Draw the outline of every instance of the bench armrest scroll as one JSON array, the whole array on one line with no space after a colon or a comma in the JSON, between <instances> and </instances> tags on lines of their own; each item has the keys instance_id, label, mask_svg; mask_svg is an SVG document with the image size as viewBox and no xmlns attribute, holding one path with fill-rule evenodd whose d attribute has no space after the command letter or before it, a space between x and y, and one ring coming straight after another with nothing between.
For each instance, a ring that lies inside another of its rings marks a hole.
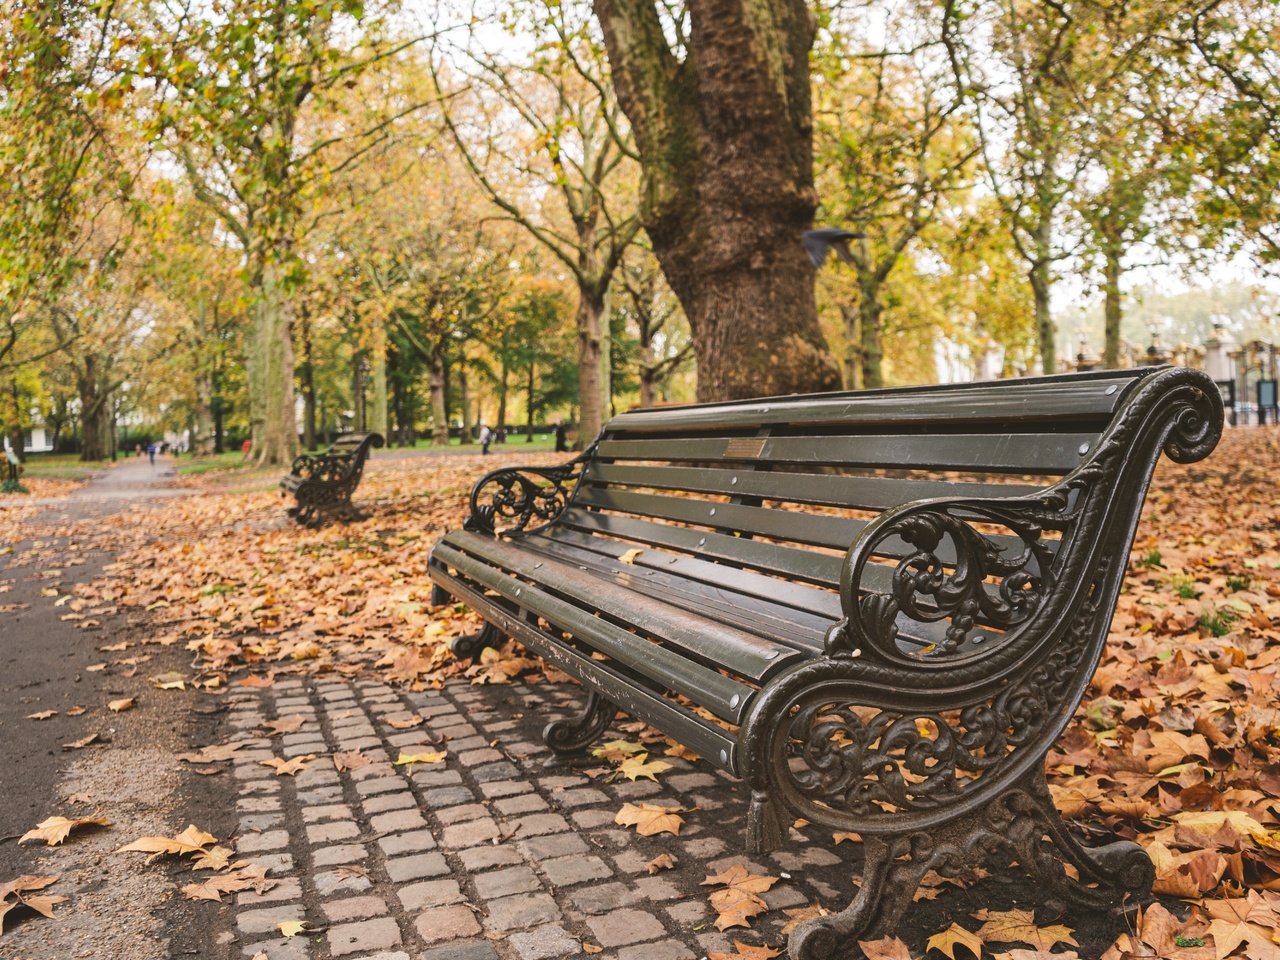
<instances>
[{"instance_id":1,"label":"bench armrest scroll","mask_svg":"<svg viewBox=\"0 0 1280 960\"><path fill-rule=\"evenodd\" d=\"M481 477L473 487L470 498L470 513L464 524L464 529L494 536L534 532L552 523L568 506L584 465L591 459L592 447L575 458L558 466L509 467L493 471Z\"/></svg>"}]
</instances>

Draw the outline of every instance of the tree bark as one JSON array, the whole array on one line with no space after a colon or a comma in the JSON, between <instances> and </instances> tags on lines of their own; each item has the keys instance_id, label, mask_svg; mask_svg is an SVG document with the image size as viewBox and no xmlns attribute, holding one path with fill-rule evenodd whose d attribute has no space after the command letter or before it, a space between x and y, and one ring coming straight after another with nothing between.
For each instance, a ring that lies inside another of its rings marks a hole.
<instances>
[{"instance_id":1,"label":"tree bark","mask_svg":"<svg viewBox=\"0 0 1280 960\"><path fill-rule=\"evenodd\" d=\"M97 358L89 354L85 359L83 368L77 372L77 391L79 396L81 409L81 445L80 460L86 462L106 459L105 447L103 442L101 409L106 399L101 396Z\"/></svg>"},{"instance_id":2,"label":"tree bark","mask_svg":"<svg viewBox=\"0 0 1280 960\"><path fill-rule=\"evenodd\" d=\"M294 361L289 310L280 264L268 261L255 273L258 280L254 330L256 381L262 393L258 407L259 416L253 440L254 462L258 465L286 465L292 462L298 447L294 386Z\"/></svg>"},{"instance_id":3,"label":"tree bark","mask_svg":"<svg viewBox=\"0 0 1280 960\"><path fill-rule=\"evenodd\" d=\"M1033 293L1035 323L1043 374L1052 374L1057 372L1056 344L1056 329L1050 309L1050 288L1049 265L1047 261L1038 261L1030 268L1029 277Z\"/></svg>"},{"instance_id":4,"label":"tree bark","mask_svg":"<svg viewBox=\"0 0 1280 960\"><path fill-rule=\"evenodd\" d=\"M301 340L303 351L303 361L300 380L303 397L304 412L302 445L307 450L316 450L317 436L317 418L313 362L312 331L309 312L304 308L301 315Z\"/></svg>"},{"instance_id":5,"label":"tree bark","mask_svg":"<svg viewBox=\"0 0 1280 960\"><path fill-rule=\"evenodd\" d=\"M459 357L458 370L458 378L461 409L460 421L461 425L460 436L460 444L466 445L472 443L474 438L471 432L470 413L471 395L465 355Z\"/></svg>"},{"instance_id":6,"label":"tree bark","mask_svg":"<svg viewBox=\"0 0 1280 960\"><path fill-rule=\"evenodd\" d=\"M526 443L532 443L534 436L534 420L535 414L534 409L535 369L536 365L531 362L528 367L527 379L526 430Z\"/></svg>"},{"instance_id":7,"label":"tree bark","mask_svg":"<svg viewBox=\"0 0 1280 960\"><path fill-rule=\"evenodd\" d=\"M578 336L580 419L578 434L579 447L591 442L599 433L603 424L602 411L602 365L603 359L601 326L603 313L603 297L597 297L584 290L580 290L576 316L576 324Z\"/></svg>"},{"instance_id":8,"label":"tree bark","mask_svg":"<svg viewBox=\"0 0 1280 960\"><path fill-rule=\"evenodd\" d=\"M653 0L593 0L606 42L619 102L631 122L642 162L642 219L664 273L685 310L694 336L700 401L838 388L840 374L817 323L813 271L799 238L811 224L817 200L813 184L809 55L815 24L803 0L690 0L688 55L682 63L670 49Z\"/></svg>"},{"instance_id":9,"label":"tree bark","mask_svg":"<svg viewBox=\"0 0 1280 960\"><path fill-rule=\"evenodd\" d=\"M1121 258L1122 252L1119 242L1107 242L1104 246L1104 343L1103 366L1108 369L1113 369L1119 366L1119 360L1122 318L1123 314L1120 281L1122 270Z\"/></svg>"},{"instance_id":10,"label":"tree bark","mask_svg":"<svg viewBox=\"0 0 1280 960\"><path fill-rule=\"evenodd\" d=\"M370 351L372 398L372 408L369 413L367 429L382 435L384 439L388 437L388 401L386 347L384 332L379 327L375 332L373 344Z\"/></svg>"},{"instance_id":11,"label":"tree bark","mask_svg":"<svg viewBox=\"0 0 1280 960\"><path fill-rule=\"evenodd\" d=\"M428 376L432 415L432 444L439 446L447 446L449 442L448 419L445 390L445 380L444 359L441 351L437 350L431 358Z\"/></svg>"},{"instance_id":12,"label":"tree bark","mask_svg":"<svg viewBox=\"0 0 1280 960\"><path fill-rule=\"evenodd\" d=\"M875 389L883 386L883 362L882 319L883 307L879 299L880 288L878 284L863 283L858 308L862 381L859 387L869 389Z\"/></svg>"},{"instance_id":13,"label":"tree bark","mask_svg":"<svg viewBox=\"0 0 1280 960\"><path fill-rule=\"evenodd\" d=\"M213 408L214 391L212 373L201 371L195 376L196 406L193 450L196 455L207 456L214 452L215 430Z\"/></svg>"}]
</instances>

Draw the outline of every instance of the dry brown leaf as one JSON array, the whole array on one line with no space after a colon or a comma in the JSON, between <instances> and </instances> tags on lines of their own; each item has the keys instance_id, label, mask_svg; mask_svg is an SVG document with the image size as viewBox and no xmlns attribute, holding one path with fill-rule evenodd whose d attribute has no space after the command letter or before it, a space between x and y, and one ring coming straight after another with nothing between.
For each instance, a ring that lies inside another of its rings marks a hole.
<instances>
[{"instance_id":1,"label":"dry brown leaf","mask_svg":"<svg viewBox=\"0 0 1280 960\"><path fill-rule=\"evenodd\" d=\"M115 852L140 852L152 854L148 859L149 863L163 855L185 855L202 853L204 848L217 843L217 838L189 824L186 829L173 837L144 836L120 848Z\"/></svg>"},{"instance_id":2,"label":"dry brown leaf","mask_svg":"<svg viewBox=\"0 0 1280 960\"><path fill-rule=\"evenodd\" d=\"M635 826L640 836L651 836L662 833L678 834L685 820L678 815L683 808L670 808L644 803L625 803L615 817L614 823L625 826Z\"/></svg>"},{"instance_id":3,"label":"dry brown leaf","mask_svg":"<svg viewBox=\"0 0 1280 960\"><path fill-rule=\"evenodd\" d=\"M39 721L48 719L58 715L57 710L47 710L27 715L26 718Z\"/></svg>"},{"instance_id":4,"label":"dry brown leaf","mask_svg":"<svg viewBox=\"0 0 1280 960\"><path fill-rule=\"evenodd\" d=\"M623 740L612 740L604 743L592 750L592 756L612 762L625 760L634 755L646 752L646 747L641 743Z\"/></svg>"},{"instance_id":5,"label":"dry brown leaf","mask_svg":"<svg viewBox=\"0 0 1280 960\"><path fill-rule=\"evenodd\" d=\"M755 946L746 944L734 939L733 944L735 953L726 953L722 951L708 951L707 960L770 960L781 955L781 951L765 946Z\"/></svg>"},{"instance_id":6,"label":"dry brown leaf","mask_svg":"<svg viewBox=\"0 0 1280 960\"><path fill-rule=\"evenodd\" d=\"M237 751L249 745L247 741L240 740L223 744L206 746L196 752L179 754L176 758L180 761L196 764L204 764L232 759Z\"/></svg>"},{"instance_id":7,"label":"dry brown leaf","mask_svg":"<svg viewBox=\"0 0 1280 960\"><path fill-rule=\"evenodd\" d=\"M370 761L359 751L350 751L346 752L336 752L331 755L335 767L338 772L354 770L368 765Z\"/></svg>"},{"instance_id":8,"label":"dry brown leaf","mask_svg":"<svg viewBox=\"0 0 1280 960\"><path fill-rule=\"evenodd\" d=\"M133 708L135 704L135 698L129 697L115 700L109 701L107 705L109 710L116 713L123 712Z\"/></svg>"},{"instance_id":9,"label":"dry brown leaf","mask_svg":"<svg viewBox=\"0 0 1280 960\"><path fill-rule=\"evenodd\" d=\"M77 705L70 708L66 711L66 716L72 717L81 715L88 711L84 705Z\"/></svg>"},{"instance_id":10,"label":"dry brown leaf","mask_svg":"<svg viewBox=\"0 0 1280 960\"><path fill-rule=\"evenodd\" d=\"M407 754L402 752L394 762L395 766L422 764L435 764L443 762L447 755L447 751L430 751L416 754Z\"/></svg>"},{"instance_id":11,"label":"dry brown leaf","mask_svg":"<svg viewBox=\"0 0 1280 960\"><path fill-rule=\"evenodd\" d=\"M258 761L260 765L267 766L275 770L277 776L294 776L308 765L317 756L312 754L306 754L287 760L279 758L273 758Z\"/></svg>"},{"instance_id":12,"label":"dry brown leaf","mask_svg":"<svg viewBox=\"0 0 1280 960\"><path fill-rule=\"evenodd\" d=\"M624 760L616 770L614 776L624 776L630 781L634 781L639 778L646 778L657 783L657 775L672 768L671 764L661 761L647 762L648 753L641 753Z\"/></svg>"},{"instance_id":13,"label":"dry brown leaf","mask_svg":"<svg viewBox=\"0 0 1280 960\"><path fill-rule=\"evenodd\" d=\"M384 719L388 725L397 730L405 730L414 728L421 725L426 721L420 716L405 713L386 717Z\"/></svg>"},{"instance_id":14,"label":"dry brown leaf","mask_svg":"<svg viewBox=\"0 0 1280 960\"><path fill-rule=\"evenodd\" d=\"M644 548L634 548L626 551L618 557L618 562L627 565L634 565L635 560L645 552Z\"/></svg>"},{"instance_id":15,"label":"dry brown leaf","mask_svg":"<svg viewBox=\"0 0 1280 960\"><path fill-rule=\"evenodd\" d=\"M784 909L784 913L789 919L780 932L785 935L789 935L796 927L808 920L828 916L829 912L818 903L814 903L809 906Z\"/></svg>"},{"instance_id":16,"label":"dry brown leaf","mask_svg":"<svg viewBox=\"0 0 1280 960\"><path fill-rule=\"evenodd\" d=\"M908 947L903 941L895 937L888 937L872 941L859 941L859 946L868 960L912 960Z\"/></svg>"},{"instance_id":17,"label":"dry brown leaf","mask_svg":"<svg viewBox=\"0 0 1280 960\"><path fill-rule=\"evenodd\" d=\"M267 731L267 736L274 736L294 733L301 729L306 721L304 717L296 715L262 723L261 728Z\"/></svg>"},{"instance_id":18,"label":"dry brown leaf","mask_svg":"<svg viewBox=\"0 0 1280 960\"><path fill-rule=\"evenodd\" d=\"M768 904L759 896L771 888L779 879L775 877L753 874L739 863L720 874L707 876L701 885L723 885L724 889L714 891L708 896L711 904L718 914L715 925L721 931L738 926L749 927L751 918L768 909Z\"/></svg>"},{"instance_id":19,"label":"dry brown leaf","mask_svg":"<svg viewBox=\"0 0 1280 960\"><path fill-rule=\"evenodd\" d=\"M81 749L99 740L99 733L93 733L81 739L68 743L61 744L64 750L76 750Z\"/></svg>"},{"instance_id":20,"label":"dry brown leaf","mask_svg":"<svg viewBox=\"0 0 1280 960\"><path fill-rule=\"evenodd\" d=\"M269 688L274 686L274 676L263 676L251 674L242 678L238 682L239 686L251 688Z\"/></svg>"},{"instance_id":21,"label":"dry brown leaf","mask_svg":"<svg viewBox=\"0 0 1280 960\"><path fill-rule=\"evenodd\" d=\"M676 865L676 860L668 853L662 853L646 863L646 869L650 875L655 875L661 871L673 869Z\"/></svg>"},{"instance_id":22,"label":"dry brown leaf","mask_svg":"<svg viewBox=\"0 0 1280 960\"><path fill-rule=\"evenodd\" d=\"M598 945L586 942L582 942L582 948L584 953L590 955L598 954L603 952L603 947Z\"/></svg>"},{"instance_id":23,"label":"dry brown leaf","mask_svg":"<svg viewBox=\"0 0 1280 960\"><path fill-rule=\"evenodd\" d=\"M306 921L292 920L287 920L277 924L277 928L281 933L283 937L288 938L300 935L301 933L305 932L307 924Z\"/></svg>"},{"instance_id":24,"label":"dry brown leaf","mask_svg":"<svg viewBox=\"0 0 1280 960\"><path fill-rule=\"evenodd\" d=\"M71 818L54 816L48 818L26 833L18 840L20 844L29 841L43 841L49 846L60 845L73 830L88 826L105 826L110 824L110 820L103 817Z\"/></svg>"}]
</instances>

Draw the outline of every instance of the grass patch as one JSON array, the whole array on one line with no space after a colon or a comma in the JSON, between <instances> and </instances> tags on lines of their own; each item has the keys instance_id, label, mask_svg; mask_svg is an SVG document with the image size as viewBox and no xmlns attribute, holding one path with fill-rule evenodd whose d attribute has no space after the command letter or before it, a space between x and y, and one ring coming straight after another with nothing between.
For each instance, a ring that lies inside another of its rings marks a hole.
<instances>
[{"instance_id":1,"label":"grass patch","mask_svg":"<svg viewBox=\"0 0 1280 960\"><path fill-rule=\"evenodd\" d=\"M228 451L221 454L216 454L205 456L196 456L180 459L176 463L176 472L180 475L198 475L212 472L238 470L250 466L249 462L245 461L240 451Z\"/></svg>"},{"instance_id":2,"label":"grass patch","mask_svg":"<svg viewBox=\"0 0 1280 960\"><path fill-rule=\"evenodd\" d=\"M1228 607L1224 607L1211 612L1207 611L1200 616L1199 626L1206 630L1214 637L1222 637L1232 632L1233 626L1240 616L1238 612Z\"/></svg>"}]
</instances>

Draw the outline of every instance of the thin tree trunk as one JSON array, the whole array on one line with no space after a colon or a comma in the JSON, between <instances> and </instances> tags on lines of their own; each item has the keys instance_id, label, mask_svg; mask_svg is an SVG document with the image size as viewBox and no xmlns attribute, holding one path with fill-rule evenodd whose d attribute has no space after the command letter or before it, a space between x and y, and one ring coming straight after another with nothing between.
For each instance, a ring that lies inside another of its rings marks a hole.
<instances>
[{"instance_id":1,"label":"thin tree trunk","mask_svg":"<svg viewBox=\"0 0 1280 960\"><path fill-rule=\"evenodd\" d=\"M445 390L445 370L442 352L438 350L433 354L429 367L429 385L432 414L432 444L439 446L447 446L449 442L448 419Z\"/></svg>"},{"instance_id":2,"label":"thin tree trunk","mask_svg":"<svg viewBox=\"0 0 1280 960\"><path fill-rule=\"evenodd\" d=\"M499 393L498 399L497 426L498 430L504 430L507 423L508 386L509 374L509 356L508 333L504 330L499 358L500 362Z\"/></svg>"},{"instance_id":3,"label":"thin tree trunk","mask_svg":"<svg viewBox=\"0 0 1280 960\"><path fill-rule=\"evenodd\" d=\"M301 317L301 339L303 350L303 363L301 373L301 386L303 394L304 413L303 430L303 447L308 450L316 450L317 438L317 417L314 374L314 365L312 339L312 328L309 312L304 310Z\"/></svg>"},{"instance_id":4,"label":"thin tree trunk","mask_svg":"<svg viewBox=\"0 0 1280 960\"><path fill-rule=\"evenodd\" d=\"M201 370L195 378L196 404L194 438L193 449L196 455L207 456L214 452L215 429L214 425L213 402L214 395L212 374Z\"/></svg>"},{"instance_id":5,"label":"thin tree trunk","mask_svg":"<svg viewBox=\"0 0 1280 960\"><path fill-rule=\"evenodd\" d=\"M372 408L369 414L369 424L367 429L382 435L385 439L388 435L388 402L386 346L384 333L380 327L374 332L374 342L370 351L372 394Z\"/></svg>"},{"instance_id":6,"label":"thin tree trunk","mask_svg":"<svg viewBox=\"0 0 1280 960\"><path fill-rule=\"evenodd\" d=\"M1033 293L1035 324L1043 374L1057 373L1056 342L1056 329L1050 310L1050 292L1049 269L1047 262L1041 262L1033 266L1029 274Z\"/></svg>"},{"instance_id":7,"label":"thin tree trunk","mask_svg":"<svg viewBox=\"0 0 1280 960\"><path fill-rule=\"evenodd\" d=\"M279 264L270 261L259 271L260 283L257 299L255 317L256 364L259 369L256 379L262 392L260 426L254 437L254 460L257 465L285 465L290 463L296 454L298 444L294 388L294 362L289 309Z\"/></svg>"},{"instance_id":8,"label":"thin tree trunk","mask_svg":"<svg viewBox=\"0 0 1280 960\"><path fill-rule=\"evenodd\" d=\"M474 438L471 432L470 417L470 404L471 400L468 374L465 354L459 357L458 370L458 378L461 407L461 427L460 444L466 445L472 443Z\"/></svg>"},{"instance_id":9,"label":"thin tree trunk","mask_svg":"<svg viewBox=\"0 0 1280 960\"><path fill-rule=\"evenodd\" d=\"M862 374L862 388L875 389L883 386L883 354L881 320L883 308L879 301L879 288L870 285L864 286L858 309Z\"/></svg>"},{"instance_id":10,"label":"thin tree trunk","mask_svg":"<svg viewBox=\"0 0 1280 960\"><path fill-rule=\"evenodd\" d=\"M16 377L10 379L7 391L9 395L8 401L5 405L5 435L8 439L10 448L16 455L20 461L26 461L24 437L21 421L22 411L22 403L21 394ZM4 457L0 456L0 473L4 473L3 466Z\"/></svg>"},{"instance_id":11,"label":"thin tree trunk","mask_svg":"<svg viewBox=\"0 0 1280 960\"><path fill-rule=\"evenodd\" d=\"M354 420L353 431L362 432L367 429L367 421L365 363L365 354L362 350L354 353L352 364L352 380Z\"/></svg>"},{"instance_id":12,"label":"thin tree trunk","mask_svg":"<svg viewBox=\"0 0 1280 960\"><path fill-rule=\"evenodd\" d=\"M580 420L578 434L578 447L593 441L602 428L602 363L603 359L601 323L603 312L603 299L580 289L575 321L578 335Z\"/></svg>"},{"instance_id":13,"label":"thin tree trunk","mask_svg":"<svg viewBox=\"0 0 1280 960\"><path fill-rule=\"evenodd\" d=\"M532 443L534 436L534 416L535 364L531 362L528 368L526 393L527 391L526 418L526 443Z\"/></svg>"},{"instance_id":14,"label":"thin tree trunk","mask_svg":"<svg viewBox=\"0 0 1280 960\"><path fill-rule=\"evenodd\" d=\"M861 389L864 385L863 352L860 310L851 305L841 304L840 311L844 327L845 351L843 362L843 384L848 389Z\"/></svg>"},{"instance_id":15,"label":"thin tree trunk","mask_svg":"<svg viewBox=\"0 0 1280 960\"><path fill-rule=\"evenodd\" d=\"M77 388L81 407L82 431L80 460L85 462L105 460L105 452L101 428L102 424L101 409L104 401L99 392L99 378L97 358L91 355L85 358L84 369L77 374Z\"/></svg>"},{"instance_id":16,"label":"thin tree trunk","mask_svg":"<svg viewBox=\"0 0 1280 960\"><path fill-rule=\"evenodd\" d=\"M1118 243L1107 242L1104 247L1104 313L1105 323L1103 367L1113 369L1119 366L1119 360L1122 317L1123 313L1120 280L1122 272L1121 258L1122 252Z\"/></svg>"}]
</instances>

